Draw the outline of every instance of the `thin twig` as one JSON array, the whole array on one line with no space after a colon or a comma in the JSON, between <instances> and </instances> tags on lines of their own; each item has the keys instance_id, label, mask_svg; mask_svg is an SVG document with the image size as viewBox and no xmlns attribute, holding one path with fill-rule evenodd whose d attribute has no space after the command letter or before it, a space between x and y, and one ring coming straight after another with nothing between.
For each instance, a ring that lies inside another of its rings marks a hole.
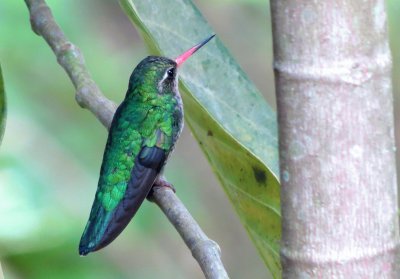
<instances>
[{"instance_id":1,"label":"thin twig","mask_svg":"<svg viewBox=\"0 0 400 279\"><path fill-rule=\"evenodd\" d=\"M193 256L199 264L206 278L228 278L228 275L225 270L220 255L221 251L217 243L214 241L208 238L179 199L171 189L164 186L162 187L156 187L159 185L155 185L152 190L152 199L161 209L179 233L186 244L191 251Z\"/></svg>"},{"instance_id":2,"label":"thin twig","mask_svg":"<svg viewBox=\"0 0 400 279\"><path fill-rule=\"evenodd\" d=\"M43 37L52 49L56 56L58 63L62 66L69 76L76 90L76 100L81 107L86 108L92 112L105 127L109 128L116 108L115 104L104 96L86 69L83 56L78 48L68 40L53 18L51 11L44 0L25 0L30 13L30 19L33 31L38 35ZM152 199L160 208L174 226L192 253L193 257L197 260L206 278L228 278L220 257L220 249L217 243L207 237L193 218L183 204L171 189L166 187L154 187L152 194Z\"/></svg>"}]
</instances>

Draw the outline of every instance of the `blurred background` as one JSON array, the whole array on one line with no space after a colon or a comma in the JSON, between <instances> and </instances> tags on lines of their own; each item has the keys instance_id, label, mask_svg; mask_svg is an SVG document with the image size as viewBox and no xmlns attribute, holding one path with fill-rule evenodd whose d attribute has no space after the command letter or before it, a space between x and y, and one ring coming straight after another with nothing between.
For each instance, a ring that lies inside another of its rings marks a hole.
<instances>
[{"instance_id":1,"label":"blurred background","mask_svg":"<svg viewBox=\"0 0 400 279\"><path fill-rule=\"evenodd\" d=\"M87 111L80 108L74 100L74 88L45 42L31 31L28 12L24 0L0 2L0 61L3 71L8 101L8 117L5 135L0 150L0 258L5 278L203 278L201 271L176 231L154 204L145 202L124 233L107 248L84 258L78 256L77 246L89 214L97 184L98 175L107 134L105 128ZM70 40L81 48L92 76L107 97L118 103L122 101L126 91L129 76L135 65L148 54L141 38L119 7L118 1L96 0L47 0L56 19ZM224 264L233 278L268 278L269 274L248 237L190 132L186 128L166 169L166 176L175 185L178 195L209 237L217 241L221 247ZM275 107L272 64L271 28L268 2L260 0L195 0L194 2L272 106ZM400 0L387 0L394 67L393 76L396 120L400 117L399 95L400 89ZM396 121L396 137L399 141L400 121Z\"/></svg>"}]
</instances>

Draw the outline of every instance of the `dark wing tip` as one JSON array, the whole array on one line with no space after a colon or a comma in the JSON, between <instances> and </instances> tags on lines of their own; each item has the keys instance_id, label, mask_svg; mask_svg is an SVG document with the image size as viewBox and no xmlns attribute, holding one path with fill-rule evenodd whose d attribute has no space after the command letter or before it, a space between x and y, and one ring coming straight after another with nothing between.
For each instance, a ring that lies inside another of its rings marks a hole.
<instances>
[{"instance_id":1,"label":"dark wing tip","mask_svg":"<svg viewBox=\"0 0 400 279\"><path fill-rule=\"evenodd\" d=\"M89 243L89 245L86 243L85 244L86 240L85 242L82 235L81 243L80 241L79 246L79 255L84 256L85 256L91 252L93 252L97 250L95 245L90 245L93 243Z\"/></svg>"},{"instance_id":2,"label":"dark wing tip","mask_svg":"<svg viewBox=\"0 0 400 279\"><path fill-rule=\"evenodd\" d=\"M99 241L98 237L101 233L102 224L104 224L107 217L107 213L100 203L95 200L90 215L89 220L81 237L79 245L79 255L84 256L99 249Z\"/></svg>"},{"instance_id":3,"label":"dark wing tip","mask_svg":"<svg viewBox=\"0 0 400 279\"><path fill-rule=\"evenodd\" d=\"M79 255L84 256L85 256L91 252L91 250L86 247L79 246Z\"/></svg>"},{"instance_id":4,"label":"dark wing tip","mask_svg":"<svg viewBox=\"0 0 400 279\"><path fill-rule=\"evenodd\" d=\"M118 205L112 212L112 216L110 221L106 221L106 213L103 208L91 208L95 216L95 221L88 223L87 227L84 232L80 241L79 250L79 254L83 256L100 249L106 246L114 240L124 229L135 214L150 191L153 184L163 166L167 156L164 150L155 146L153 147L143 147L140 153L135 160L135 165L132 170L130 179L125 193L123 198ZM100 225L106 229L100 233L97 229Z\"/></svg>"}]
</instances>

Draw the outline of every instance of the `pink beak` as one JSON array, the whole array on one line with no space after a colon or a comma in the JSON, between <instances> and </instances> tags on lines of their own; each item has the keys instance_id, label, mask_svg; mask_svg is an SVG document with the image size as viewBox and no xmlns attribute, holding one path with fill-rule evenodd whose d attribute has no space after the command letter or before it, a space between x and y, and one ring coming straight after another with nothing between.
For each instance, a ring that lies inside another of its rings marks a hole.
<instances>
[{"instance_id":1,"label":"pink beak","mask_svg":"<svg viewBox=\"0 0 400 279\"><path fill-rule=\"evenodd\" d=\"M215 35L216 34L214 34L200 43L194 46L176 58L175 61L176 62L178 67L184 62L193 54L199 49L212 39Z\"/></svg>"}]
</instances>

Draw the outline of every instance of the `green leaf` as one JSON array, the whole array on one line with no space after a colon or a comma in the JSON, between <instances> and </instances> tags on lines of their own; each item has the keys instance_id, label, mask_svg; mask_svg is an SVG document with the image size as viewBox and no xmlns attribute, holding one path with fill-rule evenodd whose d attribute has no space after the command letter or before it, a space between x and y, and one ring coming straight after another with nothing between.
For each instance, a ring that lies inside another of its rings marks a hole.
<instances>
[{"instance_id":1,"label":"green leaf","mask_svg":"<svg viewBox=\"0 0 400 279\"><path fill-rule=\"evenodd\" d=\"M6 103L4 86L4 82L2 77L2 73L1 66L0 67L0 143L1 143L3 136L5 128L6 118Z\"/></svg>"},{"instance_id":2,"label":"green leaf","mask_svg":"<svg viewBox=\"0 0 400 279\"><path fill-rule=\"evenodd\" d=\"M280 200L277 129L276 115L232 57L219 39L215 38L200 50L184 64L180 70L181 89L185 110L185 119L201 147L239 215L241 220L274 277L280 277L279 244L281 232ZM153 1L141 0L119 0L122 6L128 16L138 27L153 54L160 54L170 57L176 57L185 50L209 36L213 32L196 7L188 0Z\"/></svg>"}]
</instances>

